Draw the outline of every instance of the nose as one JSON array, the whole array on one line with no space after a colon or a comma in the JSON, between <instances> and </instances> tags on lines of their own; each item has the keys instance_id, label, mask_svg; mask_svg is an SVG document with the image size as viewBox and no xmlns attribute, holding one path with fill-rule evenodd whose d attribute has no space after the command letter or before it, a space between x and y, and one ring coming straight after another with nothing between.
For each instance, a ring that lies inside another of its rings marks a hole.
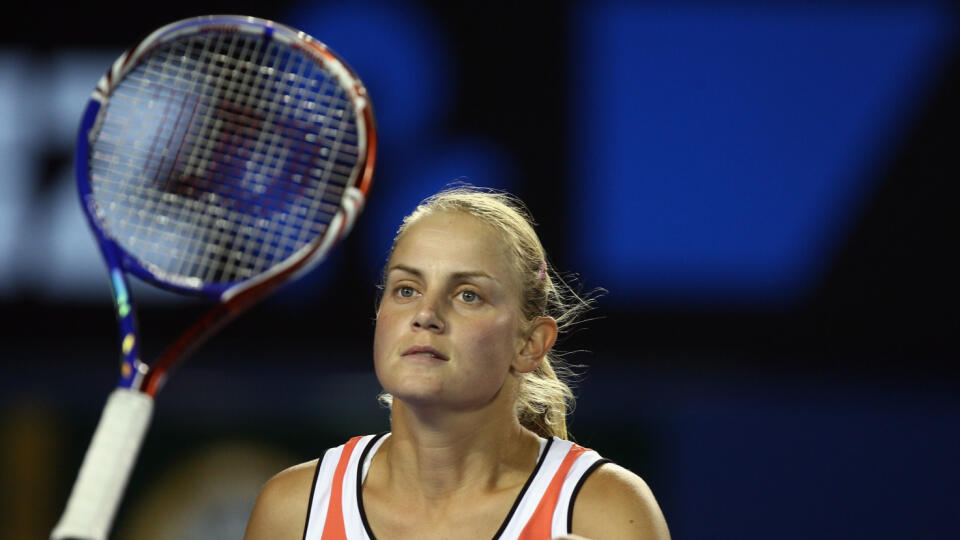
<instances>
[{"instance_id":1,"label":"nose","mask_svg":"<svg viewBox=\"0 0 960 540\"><path fill-rule=\"evenodd\" d=\"M445 328L445 324L441 315L438 311L435 303L428 298L424 297L423 301L419 307L413 318L412 325L415 330L425 330L438 333L443 332Z\"/></svg>"}]
</instances>

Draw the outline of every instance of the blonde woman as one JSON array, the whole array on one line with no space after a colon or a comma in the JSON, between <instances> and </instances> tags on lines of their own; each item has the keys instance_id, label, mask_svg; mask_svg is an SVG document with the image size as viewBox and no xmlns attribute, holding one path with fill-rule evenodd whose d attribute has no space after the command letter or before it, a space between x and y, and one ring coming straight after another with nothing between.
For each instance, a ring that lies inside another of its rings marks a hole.
<instances>
[{"instance_id":1,"label":"blonde woman","mask_svg":"<svg viewBox=\"0 0 960 540\"><path fill-rule=\"evenodd\" d=\"M565 418L573 395L561 376L563 368L551 350L561 329L586 305L553 274L524 205L508 194L460 186L430 197L405 219L396 236L384 274L384 289L378 306L374 344L374 367L391 411L390 433L357 437L325 453L322 458L285 470L266 483L251 514L246 539L504 539L587 538L601 540L670 538L665 520L648 486L636 475L567 440Z\"/></svg>"}]
</instances>

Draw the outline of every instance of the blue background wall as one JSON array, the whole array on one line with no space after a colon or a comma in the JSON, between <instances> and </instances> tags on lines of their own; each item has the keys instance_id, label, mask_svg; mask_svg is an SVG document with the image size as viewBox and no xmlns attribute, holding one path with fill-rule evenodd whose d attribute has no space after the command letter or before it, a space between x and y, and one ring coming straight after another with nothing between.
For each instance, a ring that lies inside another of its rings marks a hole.
<instances>
[{"instance_id":1,"label":"blue background wall","mask_svg":"<svg viewBox=\"0 0 960 540\"><path fill-rule=\"evenodd\" d=\"M171 2L145 13L135 6L57 7L58 17L45 28L20 26L0 36L0 317L0 537L43 538L58 515L107 393L115 382L115 335L106 277L81 216L72 185L73 139L80 112L99 75L123 49L157 26L191 15L231 12L271 18L305 30L344 56L368 84L382 139L370 204L351 237L321 268L231 326L175 375L159 399L156 416L116 529L119 538L239 538L258 487L273 473L358 433L388 429L370 364L374 285L398 222L420 199L455 180L508 189L528 201L552 260L560 270L577 272L584 289L606 288L594 319L560 345L585 367L571 429L576 439L633 469L651 483L676 538L945 538L956 528L960 408L958 369L957 217L953 202L960 71L960 13L943 2L560 2L549 8L514 3L449 5L443 2ZM159 347L193 306L140 289L145 346Z\"/></svg>"}]
</instances>

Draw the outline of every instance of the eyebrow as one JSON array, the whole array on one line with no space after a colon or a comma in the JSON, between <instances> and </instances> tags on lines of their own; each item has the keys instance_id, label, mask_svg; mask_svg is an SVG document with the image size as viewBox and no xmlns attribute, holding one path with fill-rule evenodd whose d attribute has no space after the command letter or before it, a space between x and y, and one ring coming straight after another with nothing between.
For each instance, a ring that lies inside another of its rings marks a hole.
<instances>
[{"instance_id":1,"label":"eyebrow","mask_svg":"<svg viewBox=\"0 0 960 540\"><path fill-rule=\"evenodd\" d=\"M469 279L482 278L488 279L495 282L499 282L497 279L483 271L463 271L459 272L456 272L451 275L452 280L456 281ZM396 270L402 271L413 275L419 278L423 279L423 272L415 268L401 264L397 264L390 267L387 271L388 274Z\"/></svg>"}]
</instances>

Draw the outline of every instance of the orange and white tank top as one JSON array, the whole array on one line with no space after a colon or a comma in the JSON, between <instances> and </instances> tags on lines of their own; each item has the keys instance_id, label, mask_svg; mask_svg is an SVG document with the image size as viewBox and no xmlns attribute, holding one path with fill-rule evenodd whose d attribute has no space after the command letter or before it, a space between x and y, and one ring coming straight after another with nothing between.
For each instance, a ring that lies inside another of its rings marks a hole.
<instances>
[{"instance_id":1,"label":"orange and white tank top","mask_svg":"<svg viewBox=\"0 0 960 540\"><path fill-rule=\"evenodd\" d=\"M586 478L603 463L609 462L594 451L555 437L541 439L540 452L536 466L518 496L500 528L494 536L494 540L544 540L570 533L573 507L577 494ZM390 434L382 433L353 438L341 446L327 450L316 468L307 514L304 540L375 540L363 508L361 491L372 457Z\"/></svg>"}]
</instances>

